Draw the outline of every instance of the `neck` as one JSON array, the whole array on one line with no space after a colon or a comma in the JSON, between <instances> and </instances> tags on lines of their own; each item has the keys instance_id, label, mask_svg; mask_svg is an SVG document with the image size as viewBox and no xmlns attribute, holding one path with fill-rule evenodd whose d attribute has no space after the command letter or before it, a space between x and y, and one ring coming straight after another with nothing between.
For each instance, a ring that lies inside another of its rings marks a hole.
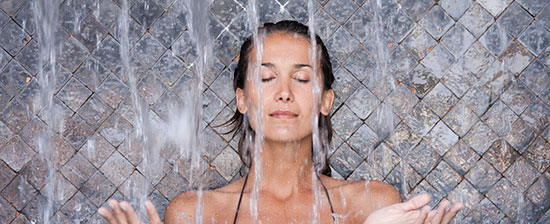
<instances>
[{"instance_id":1,"label":"neck","mask_svg":"<svg viewBox=\"0 0 550 224\"><path fill-rule=\"evenodd\" d=\"M296 193L306 191L311 191L312 187L312 180L314 173L312 167L311 136L296 142L281 142L271 141L267 139L264 142L262 152L260 153L261 163L256 165L253 161L250 169L249 178L250 187L246 188L251 190L254 185L259 184L254 181L257 174L255 169L259 166L261 175L260 182L260 191L282 198L289 197Z\"/></svg>"}]
</instances>

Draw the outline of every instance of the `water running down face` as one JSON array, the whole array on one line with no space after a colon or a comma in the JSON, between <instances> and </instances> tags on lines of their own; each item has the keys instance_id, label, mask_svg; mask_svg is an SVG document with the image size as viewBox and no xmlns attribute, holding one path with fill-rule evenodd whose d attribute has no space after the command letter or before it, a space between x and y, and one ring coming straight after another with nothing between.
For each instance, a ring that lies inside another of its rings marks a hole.
<instances>
[{"instance_id":1,"label":"water running down face","mask_svg":"<svg viewBox=\"0 0 550 224\"><path fill-rule=\"evenodd\" d=\"M291 142L297 141L311 136L311 118L314 100L312 90L315 83L318 89L322 89L322 76L320 72L313 76L313 67L309 54L310 41L302 36L279 32L267 34L264 42L261 69L261 77L262 99L259 99L258 89L254 78L247 78L245 84L245 90L238 88L236 92L238 110L243 114L249 111L249 120L252 128L256 130L257 104L262 102L262 122L266 141ZM326 116L330 113L330 109L334 98L333 90L323 90L320 102L316 102L318 110L316 113L320 113ZM249 75L257 74L252 69L256 63L256 50L252 49L249 56ZM320 71L319 66L315 71ZM318 79L314 83L313 78Z\"/></svg>"}]
</instances>

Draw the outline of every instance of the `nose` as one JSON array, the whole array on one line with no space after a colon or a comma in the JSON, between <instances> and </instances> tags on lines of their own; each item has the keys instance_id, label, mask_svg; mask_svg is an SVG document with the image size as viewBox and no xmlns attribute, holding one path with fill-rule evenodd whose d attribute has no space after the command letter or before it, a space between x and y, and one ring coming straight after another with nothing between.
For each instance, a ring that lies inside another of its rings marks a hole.
<instances>
[{"instance_id":1,"label":"nose","mask_svg":"<svg viewBox=\"0 0 550 224\"><path fill-rule=\"evenodd\" d=\"M285 103L292 102L294 97L293 96L291 89L288 82L280 82L280 86L276 95L275 96L277 101Z\"/></svg>"}]
</instances>

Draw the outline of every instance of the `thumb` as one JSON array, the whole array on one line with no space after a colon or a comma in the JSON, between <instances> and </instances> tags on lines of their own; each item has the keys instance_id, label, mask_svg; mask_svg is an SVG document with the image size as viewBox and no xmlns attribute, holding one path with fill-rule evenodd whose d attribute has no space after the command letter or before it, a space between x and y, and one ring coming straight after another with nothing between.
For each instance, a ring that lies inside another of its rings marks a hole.
<instances>
[{"instance_id":1,"label":"thumb","mask_svg":"<svg viewBox=\"0 0 550 224\"><path fill-rule=\"evenodd\" d=\"M430 202L431 198L429 194L421 194L412 198L405 202L397 204L405 211L409 211L419 209L426 205L426 204Z\"/></svg>"}]
</instances>

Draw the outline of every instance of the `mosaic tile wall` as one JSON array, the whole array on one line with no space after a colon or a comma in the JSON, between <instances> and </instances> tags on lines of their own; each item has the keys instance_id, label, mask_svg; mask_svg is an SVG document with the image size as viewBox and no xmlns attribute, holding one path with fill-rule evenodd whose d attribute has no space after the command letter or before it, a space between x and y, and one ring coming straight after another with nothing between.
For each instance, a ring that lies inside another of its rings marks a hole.
<instances>
[{"instance_id":1,"label":"mosaic tile wall","mask_svg":"<svg viewBox=\"0 0 550 224\"><path fill-rule=\"evenodd\" d=\"M433 205L444 198L464 201L468 207L455 218L455 223L550 223L550 87L550 3L546 0L383 0L377 11L374 0L323 0L316 3L315 23L331 54L336 80L334 87L337 95L333 115L335 134L330 159L334 176L350 179L378 179L394 184L403 194L429 192L435 199ZM162 153L163 175L150 176L140 168L141 154L130 146L128 134L134 128L128 82L120 72L120 44L118 20L122 0L66 0L60 6L60 17L56 36L62 45L58 57L58 80L54 99L66 118L62 135L53 135L57 187L64 191L55 191L52 223L103 223L96 210L110 198L124 199L133 193L124 183L142 179L150 184L152 191L148 193L162 214L167 203L187 185L189 179L181 172L175 171L169 153ZM38 157L36 137L48 124L31 109L39 88L37 81L39 44L31 4L29 0L1 0L0 5L0 170L0 223L19 223L42 222L45 201L46 162ZM139 77L138 88L141 96L149 102L152 113L165 120L167 106L182 102L187 77L194 75L189 68L195 58L187 22L187 14L175 6L183 1L165 0L130 0L130 41L133 57L130 62ZM208 139L206 161L211 167L205 170L201 180L210 187L222 186L238 178L241 164L235 151L237 143L214 126L226 120L234 109L231 82L235 56L247 32L245 2L241 0L215 0L209 9L211 24L210 30L217 59L205 78L204 136ZM307 23L307 0L259 0L261 22L292 19ZM381 79L375 67L377 61L385 62L388 76ZM375 43L381 43L383 55Z\"/></svg>"}]
</instances>

